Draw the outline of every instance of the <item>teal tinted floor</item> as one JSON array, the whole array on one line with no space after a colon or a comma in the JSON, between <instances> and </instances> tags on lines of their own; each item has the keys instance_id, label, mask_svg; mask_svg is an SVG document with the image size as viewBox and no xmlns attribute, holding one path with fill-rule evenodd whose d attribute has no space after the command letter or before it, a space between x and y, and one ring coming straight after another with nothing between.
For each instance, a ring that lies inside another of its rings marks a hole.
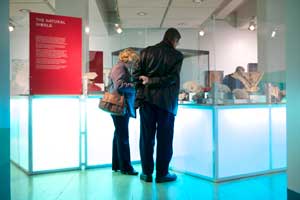
<instances>
[{"instance_id":1,"label":"teal tinted floor","mask_svg":"<svg viewBox=\"0 0 300 200\"><path fill-rule=\"evenodd\" d=\"M12 179L11 183L12 191L12 200L111 200L178 200L258 200L286 200L286 173L281 173L227 182L217 184L177 172L178 178L177 182L158 184L141 182L138 176L126 176L116 172L112 172L110 168L95 169L82 171L76 171L30 176L26 175L12 164L11 172ZM139 165L136 165L134 169L141 170Z\"/></svg>"}]
</instances>

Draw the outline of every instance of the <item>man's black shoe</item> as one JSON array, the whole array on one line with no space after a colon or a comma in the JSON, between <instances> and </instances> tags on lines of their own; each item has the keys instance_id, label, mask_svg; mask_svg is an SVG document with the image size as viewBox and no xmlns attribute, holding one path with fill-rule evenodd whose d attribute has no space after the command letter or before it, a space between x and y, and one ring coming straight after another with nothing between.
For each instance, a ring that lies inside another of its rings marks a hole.
<instances>
[{"instance_id":1,"label":"man's black shoe","mask_svg":"<svg viewBox=\"0 0 300 200\"><path fill-rule=\"evenodd\" d=\"M138 175L138 172L133 169L134 170L126 171L121 171L122 174L129 175Z\"/></svg>"},{"instance_id":2,"label":"man's black shoe","mask_svg":"<svg viewBox=\"0 0 300 200\"><path fill-rule=\"evenodd\" d=\"M147 175L143 173L140 175L140 179L146 182L152 182L152 175Z\"/></svg>"},{"instance_id":3,"label":"man's black shoe","mask_svg":"<svg viewBox=\"0 0 300 200\"><path fill-rule=\"evenodd\" d=\"M175 181L177 178L176 174L172 174L168 173L167 175L163 176L156 176L156 182L159 183L168 182Z\"/></svg>"}]
</instances>

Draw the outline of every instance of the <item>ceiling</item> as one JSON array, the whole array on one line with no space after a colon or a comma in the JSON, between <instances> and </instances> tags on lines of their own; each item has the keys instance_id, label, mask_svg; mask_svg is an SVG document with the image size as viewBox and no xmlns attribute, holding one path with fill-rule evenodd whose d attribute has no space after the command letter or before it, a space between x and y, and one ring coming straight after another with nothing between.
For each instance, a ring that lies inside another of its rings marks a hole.
<instances>
[{"instance_id":1,"label":"ceiling","mask_svg":"<svg viewBox=\"0 0 300 200\"><path fill-rule=\"evenodd\" d=\"M50 14L54 14L55 12L55 0L10 0L10 20L15 24L13 25L22 26L28 24L28 20L27 15L28 15L28 11L35 12Z\"/></svg>"},{"instance_id":2,"label":"ceiling","mask_svg":"<svg viewBox=\"0 0 300 200\"><path fill-rule=\"evenodd\" d=\"M122 25L125 28L148 27L171 27L190 28L199 27L205 20L209 18L212 14L221 4L225 0L203 0L198 3L194 3L193 0L129 0L118 0L118 7ZM144 12L147 14L144 16L140 16L136 13Z\"/></svg>"},{"instance_id":3,"label":"ceiling","mask_svg":"<svg viewBox=\"0 0 300 200\"><path fill-rule=\"evenodd\" d=\"M186 28L198 28L213 14L218 18L223 19L230 14L244 2L248 0L199 0L200 3L194 3L193 0L100 0L100 2L105 2L110 5L116 5L113 9L118 16L117 17L123 28L140 28L144 27L153 28L165 28L169 27ZM20 10L25 9L35 12L51 14L55 14L55 1L57 2L60 0L10 0L10 19L17 24L22 22L27 13L25 12L20 12ZM97 4L97 0L83 0L89 2L89 23L92 36L93 35L102 35L107 34L107 26L104 25L113 23L107 20L112 18L111 17L107 18L99 10L99 4ZM138 15L139 12L143 12L147 14L143 16ZM110 9L110 15L111 13L111 8Z\"/></svg>"}]
</instances>

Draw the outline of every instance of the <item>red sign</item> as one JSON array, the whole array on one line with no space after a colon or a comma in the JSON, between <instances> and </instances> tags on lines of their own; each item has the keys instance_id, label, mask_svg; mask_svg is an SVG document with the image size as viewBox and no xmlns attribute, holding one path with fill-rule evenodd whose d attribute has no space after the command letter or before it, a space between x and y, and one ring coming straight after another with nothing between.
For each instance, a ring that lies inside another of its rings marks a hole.
<instances>
[{"instance_id":1,"label":"red sign","mask_svg":"<svg viewBox=\"0 0 300 200\"><path fill-rule=\"evenodd\" d=\"M30 13L30 94L75 94L73 95L82 94L82 22L80 18L44 14L34 13Z\"/></svg>"}]
</instances>

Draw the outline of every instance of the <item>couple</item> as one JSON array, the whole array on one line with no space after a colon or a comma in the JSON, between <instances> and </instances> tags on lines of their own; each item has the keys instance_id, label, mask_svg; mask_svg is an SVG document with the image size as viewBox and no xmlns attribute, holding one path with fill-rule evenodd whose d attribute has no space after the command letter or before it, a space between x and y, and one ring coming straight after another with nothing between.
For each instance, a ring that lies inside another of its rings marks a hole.
<instances>
[{"instance_id":1,"label":"couple","mask_svg":"<svg viewBox=\"0 0 300 200\"><path fill-rule=\"evenodd\" d=\"M156 134L157 142L156 171L156 182L167 182L176 180L176 175L169 173L168 169L172 156L173 151L172 148L175 116L177 112L180 77L179 77L183 59L183 55L175 49L178 44L181 37L179 31L173 28L169 28L165 33L163 41L153 46L149 46L140 52L140 59L133 50L127 49L120 53L119 57L119 61L112 69L111 73L114 89L123 94L124 94L127 106L127 113L123 116L112 116L115 128L113 143L112 170L116 171L120 170L122 174L133 175L138 175L138 172L131 166L128 128L129 118L136 116L135 109L139 108L140 116L140 153L142 169L140 179L146 182L152 182L152 175L154 168L153 154ZM132 77L129 71L134 63L138 63L133 68Z\"/></svg>"}]
</instances>

